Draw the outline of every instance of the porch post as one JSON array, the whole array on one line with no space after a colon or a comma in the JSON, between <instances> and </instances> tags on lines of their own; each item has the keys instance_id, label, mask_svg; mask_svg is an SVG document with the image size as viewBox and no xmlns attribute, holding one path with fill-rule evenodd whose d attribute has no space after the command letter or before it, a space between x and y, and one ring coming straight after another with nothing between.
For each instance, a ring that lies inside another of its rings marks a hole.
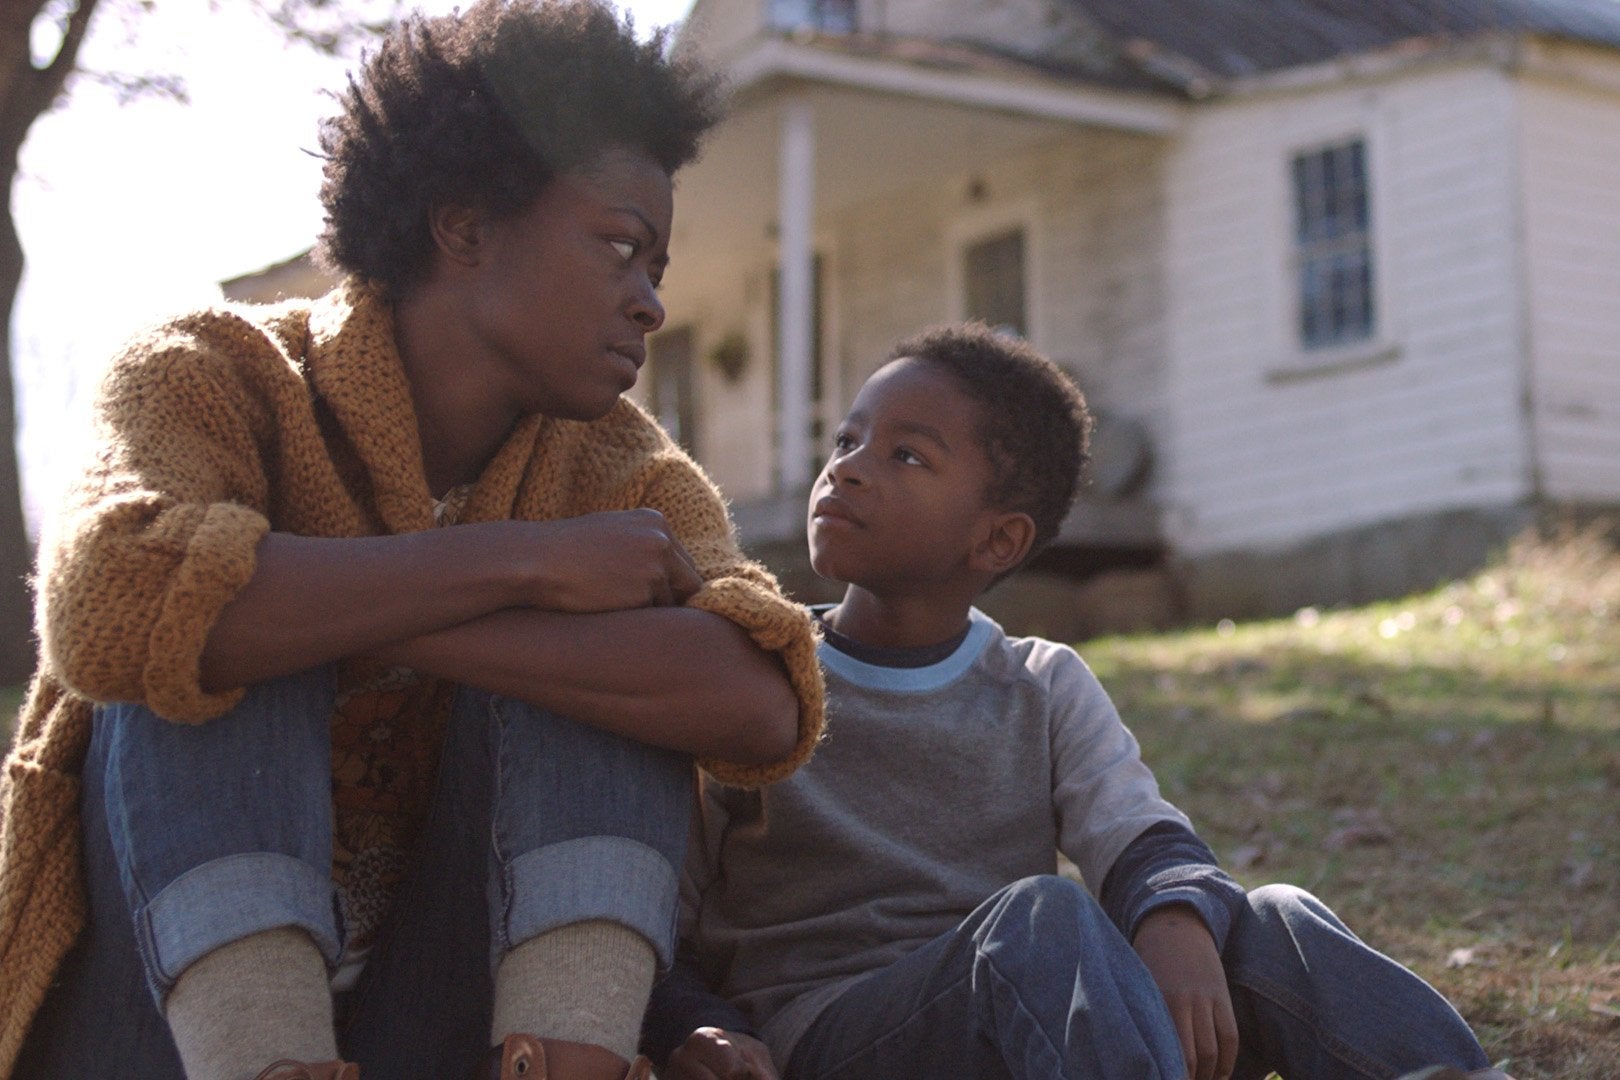
<instances>
[{"instance_id":1,"label":"porch post","mask_svg":"<svg viewBox=\"0 0 1620 1080\"><path fill-rule=\"evenodd\" d=\"M811 481L810 412L812 391L813 299L814 119L810 100L800 97L785 101L781 118L778 229L780 271L778 333L779 378L778 473L780 490L796 494Z\"/></svg>"}]
</instances>

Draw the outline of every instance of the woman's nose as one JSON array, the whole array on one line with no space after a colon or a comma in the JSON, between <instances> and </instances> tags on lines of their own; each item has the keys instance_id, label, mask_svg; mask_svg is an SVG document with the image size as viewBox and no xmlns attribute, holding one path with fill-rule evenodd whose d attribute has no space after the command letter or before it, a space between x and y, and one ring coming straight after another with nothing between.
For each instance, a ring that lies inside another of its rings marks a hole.
<instances>
[{"instance_id":1,"label":"woman's nose","mask_svg":"<svg viewBox=\"0 0 1620 1080\"><path fill-rule=\"evenodd\" d=\"M655 332L663 325L666 315L665 310L651 282L647 280L633 301L631 317L645 333Z\"/></svg>"}]
</instances>

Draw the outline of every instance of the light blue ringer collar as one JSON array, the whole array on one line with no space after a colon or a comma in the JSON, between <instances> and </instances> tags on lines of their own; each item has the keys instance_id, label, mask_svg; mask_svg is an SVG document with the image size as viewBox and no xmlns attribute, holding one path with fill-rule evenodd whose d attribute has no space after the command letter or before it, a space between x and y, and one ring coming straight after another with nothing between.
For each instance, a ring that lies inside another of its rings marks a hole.
<instances>
[{"instance_id":1,"label":"light blue ringer collar","mask_svg":"<svg viewBox=\"0 0 1620 1080\"><path fill-rule=\"evenodd\" d=\"M970 628L962 643L946 658L932 665L913 668L899 668L874 665L854 658L823 642L818 646L818 657L824 668L857 685L868 689L914 693L937 690L960 678L978 658L996 632L996 624L976 608L970 608Z\"/></svg>"}]
</instances>

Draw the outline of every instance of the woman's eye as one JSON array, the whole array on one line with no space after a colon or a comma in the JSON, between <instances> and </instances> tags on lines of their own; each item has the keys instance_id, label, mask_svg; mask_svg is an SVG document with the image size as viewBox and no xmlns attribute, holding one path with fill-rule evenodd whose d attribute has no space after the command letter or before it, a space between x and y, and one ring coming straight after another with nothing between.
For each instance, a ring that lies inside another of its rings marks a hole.
<instances>
[{"instance_id":1,"label":"woman's eye","mask_svg":"<svg viewBox=\"0 0 1620 1080\"><path fill-rule=\"evenodd\" d=\"M895 458L907 464L923 464L923 459L918 455L908 448L902 446L895 450Z\"/></svg>"},{"instance_id":2,"label":"woman's eye","mask_svg":"<svg viewBox=\"0 0 1620 1080\"><path fill-rule=\"evenodd\" d=\"M634 241L622 239L617 239L609 241L617 253L627 262L633 258L637 250L637 245Z\"/></svg>"}]
</instances>

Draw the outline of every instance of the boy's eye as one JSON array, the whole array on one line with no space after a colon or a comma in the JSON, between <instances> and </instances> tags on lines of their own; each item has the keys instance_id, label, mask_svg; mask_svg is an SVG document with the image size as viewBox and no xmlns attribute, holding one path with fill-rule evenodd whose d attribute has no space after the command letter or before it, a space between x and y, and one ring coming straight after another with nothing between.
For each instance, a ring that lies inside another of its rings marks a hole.
<instances>
[{"instance_id":1,"label":"boy's eye","mask_svg":"<svg viewBox=\"0 0 1620 1080\"><path fill-rule=\"evenodd\" d=\"M854 438L848 434L840 432L836 434L833 439L833 444L836 449L841 450L847 450L854 446Z\"/></svg>"},{"instance_id":2,"label":"boy's eye","mask_svg":"<svg viewBox=\"0 0 1620 1080\"><path fill-rule=\"evenodd\" d=\"M633 240L615 239L609 242L618 254L628 263L635 256L638 246Z\"/></svg>"}]
</instances>

